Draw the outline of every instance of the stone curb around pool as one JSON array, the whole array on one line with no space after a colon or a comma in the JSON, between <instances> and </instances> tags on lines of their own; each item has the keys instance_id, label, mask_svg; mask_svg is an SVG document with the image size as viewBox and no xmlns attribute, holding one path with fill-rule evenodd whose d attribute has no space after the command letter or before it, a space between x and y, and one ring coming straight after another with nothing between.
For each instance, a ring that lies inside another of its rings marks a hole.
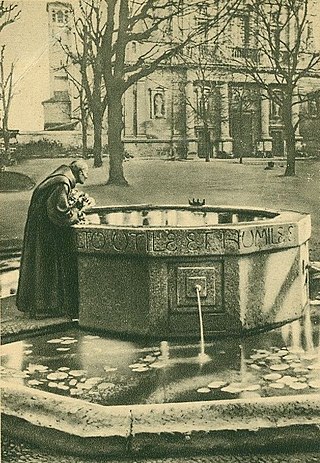
<instances>
[{"instance_id":1,"label":"stone curb around pool","mask_svg":"<svg viewBox=\"0 0 320 463\"><path fill-rule=\"evenodd\" d=\"M99 455L143 456L173 454L225 451L254 448L277 449L281 447L287 449L293 446L300 449L307 448L317 448L320 438L320 394L315 394L255 399L242 399L185 403L109 406L94 404L82 400L57 395L7 382L1 382L2 394L3 431L15 436L23 438L39 445L45 441L47 446L78 454Z\"/></svg>"}]
</instances>

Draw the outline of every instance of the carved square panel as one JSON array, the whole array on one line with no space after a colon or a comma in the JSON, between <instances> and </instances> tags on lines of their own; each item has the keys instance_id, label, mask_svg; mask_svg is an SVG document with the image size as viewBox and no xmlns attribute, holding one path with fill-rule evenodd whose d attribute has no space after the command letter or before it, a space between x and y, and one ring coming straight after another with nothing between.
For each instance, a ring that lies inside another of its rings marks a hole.
<instances>
[{"instance_id":1,"label":"carved square panel","mask_svg":"<svg viewBox=\"0 0 320 463\"><path fill-rule=\"evenodd\" d=\"M176 285L170 286L175 293L172 299L173 303L171 308L178 311L189 310L198 310L198 306L196 286L199 285L200 289L200 298L201 304L205 311L211 310L214 311L221 310L222 302L221 304L222 280L222 264L217 262L213 265L202 265L200 264L196 266L186 265L176 267Z\"/></svg>"}]
</instances>

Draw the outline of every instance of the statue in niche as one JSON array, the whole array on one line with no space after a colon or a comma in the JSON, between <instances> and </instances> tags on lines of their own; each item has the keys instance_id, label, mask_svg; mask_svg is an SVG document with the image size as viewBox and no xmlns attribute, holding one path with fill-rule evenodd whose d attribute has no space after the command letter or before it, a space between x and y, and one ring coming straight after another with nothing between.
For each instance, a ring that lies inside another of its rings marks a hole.
<instances>
[{"instance_id":1,"label":"statue in niche","mask_svg":"<svg viewBox=\"0 0 320 463\"><path fill-rule=\"evenodd\" d=\"M165 114L165 108L164 99L164 95L161 93L156 93L154 96L153 103L154 101L154 117L157 118L163 118Z\"/></svg>"}]
</instances>

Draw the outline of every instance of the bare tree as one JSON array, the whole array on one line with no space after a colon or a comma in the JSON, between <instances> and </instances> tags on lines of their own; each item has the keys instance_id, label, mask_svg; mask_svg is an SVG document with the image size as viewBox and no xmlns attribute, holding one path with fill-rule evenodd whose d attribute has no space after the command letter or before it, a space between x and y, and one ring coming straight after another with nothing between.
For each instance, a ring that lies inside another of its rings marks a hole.
<instances>
[{"instance_id":1,"label":"bare tree","mask_svg":"<svg viewBox=\"0 0 320 463\"><path fill-rule=\"evenodd\" d=\"M8 126L9 111L13 96L13 81L14 65L12 62L11 64L7 73L6 74L5 67L5 58L4 56L5 46L3 45L0 52L0 96L2 108L2 131L4 143L5 153L5 158L7 158L9 154L10 138L10 134Z\"/></svg>"},{"instance_id":2,"label":"bare tree","mask_svg":"<svg viewBox=\"0 0 320 463\"><path fill-rule=\"evenodd\" d=\"M301 102L302 98L299 91L299 84L303 78L319 76L320 55L314 51L312 32L309 16L313 0L275 0L268 2L253 0L247 6L247 12L256 20L253 36L256 48L260 53L242 53L241 59L235 59L238 63L238 70L251 77L254 82L267 94L269 99L281 108L287 152L287 162L285 176L295 176L296 143L295 135L299 122L297 115L297 107Z\"/></svg>"},{"instance_id":3,"label":"bare tree","mask_svg":"<svg viewBox=\"0 0 320 463\"><path fill-rule=\"evenodd\" d=\"M64 66L70 79L78 90L79 97L83 100L79 110L84 111L84 97L86 101L88 109L92 117L94 134L93 152L94 160L94 166L99 168L102 164L102 139L103 119L105 114L107 103L107 96L104 85L103 76L103 38L106 27L106 10L104 6L104 0L79 0L78 9L75 11L73 24L71 26L74 38L72 46L68 46L60 40L60 43L66 54L68 63ZM87 119L87 115L83 113L81 117L83 142L86 143L86 134L87 128L86 123Z\"/></svg>"},{"instance_id":4,"label":"bare tree","mask_svg":"<svg viewBox=\"0 0 320 463\"><path fill-rule=\"evenodd\" d=\"M84 77L80 74L78 76L76 72L72 72L67 64L61 66L64 70L76 93L73 99L78 100L79 104L73 111L71 118L79 122L81 126L82 140L82 155L84 158L88 158L88 133L89 119L91 114L86 96L84 81ZM99 160L101 157L99 155Z\"/></svg>"},{"instance_id":5,"label":"bare tree","mask_svg":"<svg viewBox=\"0 0 320 463\"><path fill-rule=\"evenodd\" d=\"M4 164L9 155L10 138L10 134L8 125L10 108L13 96L13 85L14 63L10 64L7 71L5 64L5 45L1 44L0 55L0 97L2 113L2 132L4 143L4 159L1 159L1 164ZM17 20L20 14L20 11L17 4L13 4L2 1L0 3L0 34L4 28L13 23Z\"/></svg>"},{"instance_id":6,"label":"bare tree","mask_svg":"<svg viewBox=\"0 0 320 463\"><path fill-rule=\"evenodd\" d=\"M19 18L21 12L19 9L17 4L12 4L3 0L1 1L0 2L0 34L4 28L13 23Z\"/></svg>"},{"instance_id":7,"label":"bare tree","mask_svg":"<svg viewBox=\"0 0 320 463\"><path fill-rule=\"evenodd\" d=\"M124 176L122 163L124 147L121 137L123 126L123 115L122 98L126 90L141 79L151 74L160 67L168 66L175 60L176 65L183 64L180 54L187 45L194 45L203 39L205 30L213 29L219 18L218 13L204 24L194 24L193 20L195 12L207 2L184 2L180 0L108 0L106 26L103 39L103 73L108 99L108 133L110 160L108 184L128 184ZM127 58L127 50L132 48L132 44L139 44L140 50L136 58L130 56L130 62ZM238 4L238 0L227 2L229 11Z\"/></svg>"}]
</instances>

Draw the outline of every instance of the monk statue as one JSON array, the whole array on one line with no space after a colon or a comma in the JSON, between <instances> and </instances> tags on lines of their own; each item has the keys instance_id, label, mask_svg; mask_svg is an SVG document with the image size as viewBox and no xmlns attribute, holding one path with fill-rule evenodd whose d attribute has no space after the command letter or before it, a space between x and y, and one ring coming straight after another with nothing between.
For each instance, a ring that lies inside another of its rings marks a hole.
<instances>
[{"instance_id":1,"label":"monk statue","mask_svg":"<svg viewBox=\"0 0 320 463\"><path fill-rule=\"evenodd\" d=\"M70 193L77 183L84 184L88 176L88 167L85 161L81 159L73 161L70 165L62 165L51 174L36 187L32 196L28 212L25 228L18 287L16 302L18 309L29 314L30 318L40 318L66 316L72 319L78 317L78 283L77 258L74 249L73 237L71 225L79 222L79 215L77 209L73 207L69 200Z\"/></svg>"}]
</instances>

